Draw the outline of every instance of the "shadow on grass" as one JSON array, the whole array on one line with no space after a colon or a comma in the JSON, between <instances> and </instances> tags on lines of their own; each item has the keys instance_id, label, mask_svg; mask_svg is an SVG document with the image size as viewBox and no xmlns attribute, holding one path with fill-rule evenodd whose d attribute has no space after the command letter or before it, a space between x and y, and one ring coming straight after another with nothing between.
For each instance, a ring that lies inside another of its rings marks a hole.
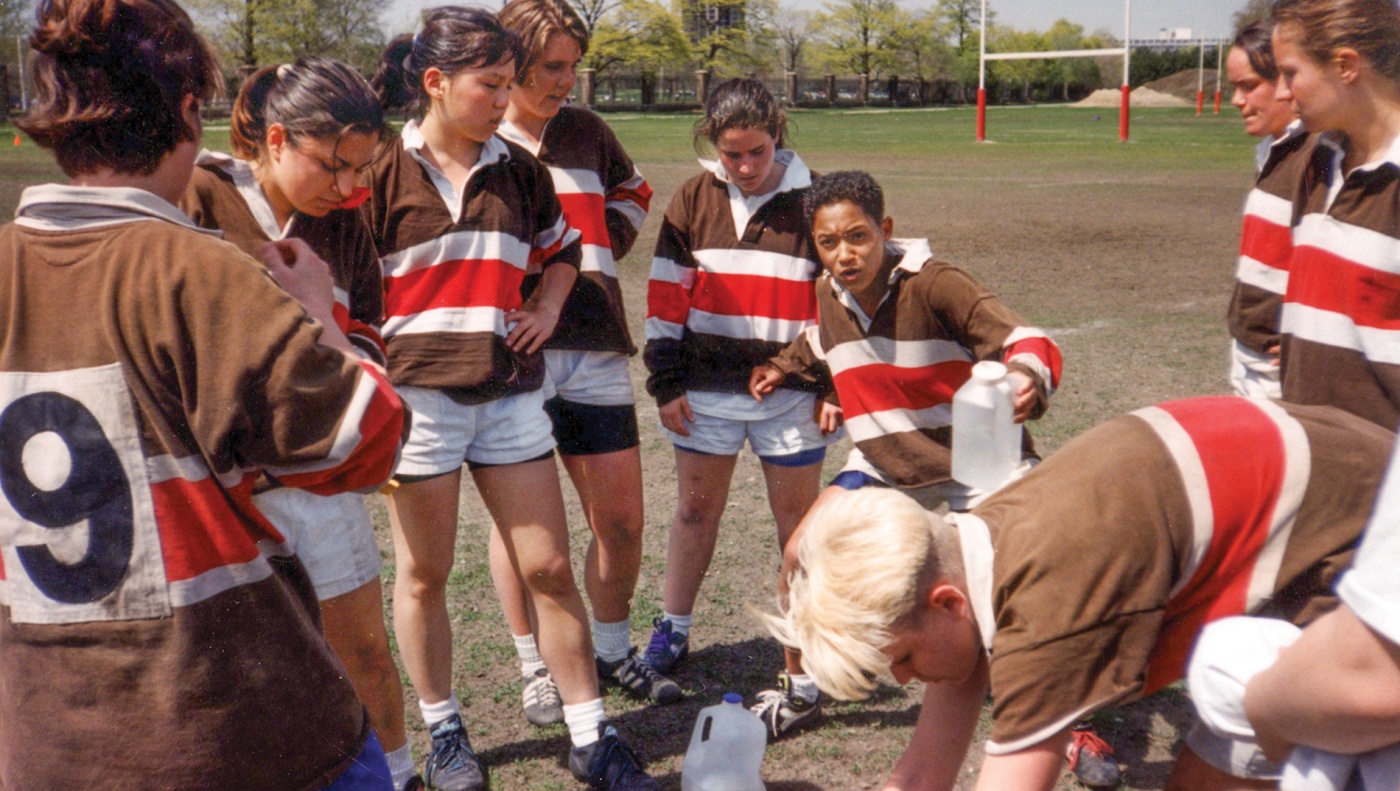
<instances>
[{"instance_id":1,"label":"shadow on grass","mask_svg":"<svg viewBox=\"0 0 1400 791\"><path fill-rule=\"evenodd\" d=\"M1134 789L1162 789L1174 763L1177 744L1187 733L1193 720L1192 705L1184 689L1178 684L1167 688L1144 700L1108 709L1095 716L1092 721L1098 734L1114 748L1116 760L1123 766L1123 786Z\"/></svg>"}]
</instances>

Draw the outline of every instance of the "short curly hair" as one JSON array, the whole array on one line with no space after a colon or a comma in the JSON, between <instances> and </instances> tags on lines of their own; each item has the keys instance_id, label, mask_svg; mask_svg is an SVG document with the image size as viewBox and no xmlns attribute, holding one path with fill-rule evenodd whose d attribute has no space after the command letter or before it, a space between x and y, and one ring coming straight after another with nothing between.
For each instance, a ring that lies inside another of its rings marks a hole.
<instances>
[{"instance_id":1,"label":"short curly hair","mask_svg":"<svg viewBox=\"0 0 1400 791\"><path fill-rule=\"evenodd\" d=\"M883 189L867 172L856 170L830 172L815 179L803 197L803 209L806 222L810 225L817 210L826 206L842 202L850 202L860 208L870 217L877 222L885 218Z\"/></svg>"}]
</instances>

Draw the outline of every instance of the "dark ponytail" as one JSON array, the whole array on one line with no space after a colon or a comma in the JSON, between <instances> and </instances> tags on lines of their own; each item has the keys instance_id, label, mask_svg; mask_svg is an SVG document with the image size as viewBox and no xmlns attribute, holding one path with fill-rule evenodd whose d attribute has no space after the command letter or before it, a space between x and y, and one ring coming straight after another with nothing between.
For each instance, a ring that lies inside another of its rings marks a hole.
<instances>
[{"instance_id":1,"label":"dark ponytail","mask_svg":"<svg viewBox=\"0 0 1400 791\"><path fill-rule=\"evenodd\" d=\"M379 98L366 80L352 68L338 61L317 57L306 57L289 64L267 66L257 71L244 83L233 105L230 123L230 143L234 154L242 159L255 160L262 155L268 128L278 123L286 129L289 139L304 137L335 139L350 131L384 136L387 128Z\"/></svg>"},{"instance_id":2,"label":"dark ponytail","mask_svg":"<svg viewBox=\"0 0 1400 791\"><path fill-rule=\"evenodd\" d=\"M526 57L519 38L500 24L495 15L478 8L447 6L425 11L423 30L414 36L401 35L392 40L382 55L372 84L385 108L413 107L419 114L426 111L427 103L422 91L422 80L427 69L436 67L449 77L463 69L486 67L513 61L517 77Z\"/></svg>"}]
</instances>

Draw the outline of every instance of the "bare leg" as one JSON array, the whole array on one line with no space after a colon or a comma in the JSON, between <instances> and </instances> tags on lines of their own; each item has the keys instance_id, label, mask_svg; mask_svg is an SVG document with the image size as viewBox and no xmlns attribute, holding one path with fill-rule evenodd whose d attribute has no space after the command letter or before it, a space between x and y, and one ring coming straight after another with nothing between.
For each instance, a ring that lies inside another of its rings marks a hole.
<instances>
[{"instance_id":1,"label":"bare leg","mask_svg":"<svg viewBox=\"0 0 1400 791\"><path fill-rule=\"evenodd\" d=\"M566 704L578 704L599 698L599 688L584 604L574 580L569 558L566 515L553 458L481 469L471 472L479 492L500 531L508 557L523 580L538 621L539 648Z\"/></svg>"},{"instance_id":2,"label":"bare leg","mask_svg":"<svg viewBox=\"0 0 1400 791\"><path fill-rule=\"evenodd\" d=\"M391 654L383 614L382 588L378 578L348 593L321 602L322 618L326 637L345 666L358 695L368 710L371 723L385 751L390 753L406 744L402 684Z\"/></svg>"},{"instance_id":3,"label":"bare leg","mask_svg":"<svg viewBox=\"0 0 1400 791\"><path fill-rule=\"evenodd\" d=\"M737 455L720 456L700 454L677 450L675 454L678 489L677 511L669 537L665 580L664 601L666 611L676 615L688 615L692 612L703 577L708 568L714 552L719 522L725 507Z\"/></svg>"},{"instance_id":4,"label":"bare leg","mask_svg":"<svg viewBox=\"0 0 1400 791\"><path fill-rule=\"evenodd\" d=\"M765 477L770 507L776 523L780 550L785 546L821 492L820 479L822 466L820 462L801 467L784 467L763 462L761 466Z\"/></svg>"},{"instance_id":5,"label":"bare leg","mask_svg":"<svg viewBox=\"0 0 1400 791\"><path fill-rule=\"evenodd\" d=\"M460 493L461 474L459 470L421 482L403 484L387 499L395 552L396 573L393 608L396 637L405 669L421 700L426 703L441 703L452 695L452 652L451 631L446 602L447 580L453 561Z\"/></svg>"},{"instance_id":6,"label":"bare leg","mask_svg":"<svg viewBox=\"0 0 1400 791\"><path fill-rule=\"evenodd\" d=\"M535 632L529 610L529 596L524 583L519 577L511 560L498 525L493 524L489 534L488 547L489 569L504 613L505 619L513 635L521 636Z\"/></svg>"},{"instance_id":7,"label":"bare leg","mask_svg":"<svg viewBox=\"0 0 1400 791\"><path fill-rule=\"evenodd\" d=\"M639 448L632 448L604 454L561 457L578 492L593 537L588 548L585 564L585 585L595 618L606 624L628 619L641 565L643 518L641 462Z\"/></svg>"}]
</instances>

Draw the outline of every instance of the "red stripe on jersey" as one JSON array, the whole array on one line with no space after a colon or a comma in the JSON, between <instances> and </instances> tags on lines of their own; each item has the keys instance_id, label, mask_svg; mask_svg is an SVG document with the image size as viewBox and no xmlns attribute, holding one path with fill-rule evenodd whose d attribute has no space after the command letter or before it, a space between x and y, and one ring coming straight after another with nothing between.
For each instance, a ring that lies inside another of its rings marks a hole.
<instances>
[{"instance_id":1,"label":"red stripe on jersey","mask_svg":"<svg viewBox=\"0 0 1400 791\"><path fill-rule=\"evenodd\" d=\"M1200 630L1213 620L1246 613L1247 597L1255 564L1268 539L1285 478L1287 464L1285 440L1276 423L1247 399L1215 397L1193 399L1158 405L1178 422L1197 450L1208 483L1214 526L1209 546L1196 573L1182 590L1166 603L1163 626L1152 651L1144 695L1182 678L1189 653Z\"/></svg>"},{"instance_id":2,"label":"red stripe on jersey","mask_svg":"<svg viewBox=\"0 0 1400 791\"><path fill-rule=\"evenodd\" d=\"M368 365L361 365L363 374L372 378L376 387L376 391L359 422L360 442L348 455L344 463L327 469L281 476L280 481L285 485L303 489L319 495L332 495L347 491L361 490L381 484L391 476L403 432L403 406L399 397L385 378Z\"/></svg>"},{"instance_id":3,"label":"red stripe on jersey","mask_svg":"<svg viewBox=\"0 0 1400 791\"><path fill-rule=\"evenodd\" d=\"M688 317L691 301L691 294L681 284L659 280L650 280L648 284L647 309L647 318L657 318L671 323L684 325Z\"/></svg>"},{"instance_id":4,"label":"red stripe on jersey","mask_svg":"<svg viewBox=\"0 0 1400 791\"><path fill-rule=\"evenodd\" d=\"M610 248L611 243L607 230L605 219L605 202L603 196L591 193L560 193L558 197L566 220L570 226L578 230L583 244Z\"/></svg>"},{"instance_id":5,"label":"red stripe on jersey","mask_svg":"<svg viewBox=\"0 0 1400 791\"><path fill-rule=\"evenodd\" d=\"M813 281L796 281L756 275L720 274L697 270L695 286L692 291L692 306L711 314L789 320L814 320L816 316L816 296Z\"/></svg>"},{"instance_id":6,"label":"red stripe on jersey","mask_svg":"<svg viewBox=\"0 0 1400 791\"><path fill-rule=\"evenodd\" d=\"M1063 363L1060 351L1055 343L1048 338L1042 337L1024 338L1009 345L1003 351L1003 359L1008 360L1015 355L1022 354L1029 354L1035 356L1050 371L1051 377L1050 387L1053 389L1059 386Z\"/></svg>"},{"instance_id":7,"label":"red stripe on jersey","mask_svg":"<svg viewBox=\"0 0 1400 791\"><path fill-rule=\"evenodd\" d=\"M644 211L649 211L649 205L653 192L648 183L643 181L638 189L631 189L620 186L608 190L606 198L610 201L627 201L636 204Z\"/></svg>"},{"instance_id":8,"label":"red stripe on jersey","mask_svg":"<svg viewBox=\"0 0 1400 791\"><path fill-rule=\"evenodd\" d=\"M1304 245L1295 249L1285 302L1299 303L1313 308L1349 317L1357 326L1400 331L1400 276L1355 263L1321 248Z\"/></svg>"},{"instance_id":9,"label":"red stripe on jersey","mask_svg":"<svg viewBox=\"0 0 1400 791\"><path fill-rule=\"evenodd\" d=\"M435 308L495 307L504 310L513 310L521 305L520 287L524 277L524 270L498 259L447 261L402 275L384 278L386 316L409 316Z\"/></svg>"},{"instance_id":10,"label":"red stripe on jersey","mask_svg":"<svg viewBox=\"0 0 1400 791\"><path fill-rule=\"evenodd\" d=\"M249 562L258 556L257 540L265 536L281 544L285 539L263 518L251 503L253 476L248 476L237 488L225 490L213 476L197 481L176 478L153 484L151 490L167 580L171 582L191 579L220 567Z\"/></svg>"},{"instance_id":11,"label":"red stripe on jersey","mask_svg":"<svg viewBox=\"0 0 1400 791\"><path fill-rule=\"evenodd\" d=\"M886 364L870 364L833 374L833 381L841 403L843 414L847 419L870 413L899 409L919 410L951 402L957 389L970 378L972 362L956 360L927 366L905 367Z\"/></svg>"},{"instance_id":12,"label":"red stripe on jersey","mask_svg":"<svg viewBox=\"0 0 1400 791\"><path fill-rule=\"evenodd\" d=\"M1258 216L1246 214L1244 218L1241 246L1241 255L1248 257L1270 267L1288 271L1293 250L1291 230Z\"/></svg>"}]
</instances>

